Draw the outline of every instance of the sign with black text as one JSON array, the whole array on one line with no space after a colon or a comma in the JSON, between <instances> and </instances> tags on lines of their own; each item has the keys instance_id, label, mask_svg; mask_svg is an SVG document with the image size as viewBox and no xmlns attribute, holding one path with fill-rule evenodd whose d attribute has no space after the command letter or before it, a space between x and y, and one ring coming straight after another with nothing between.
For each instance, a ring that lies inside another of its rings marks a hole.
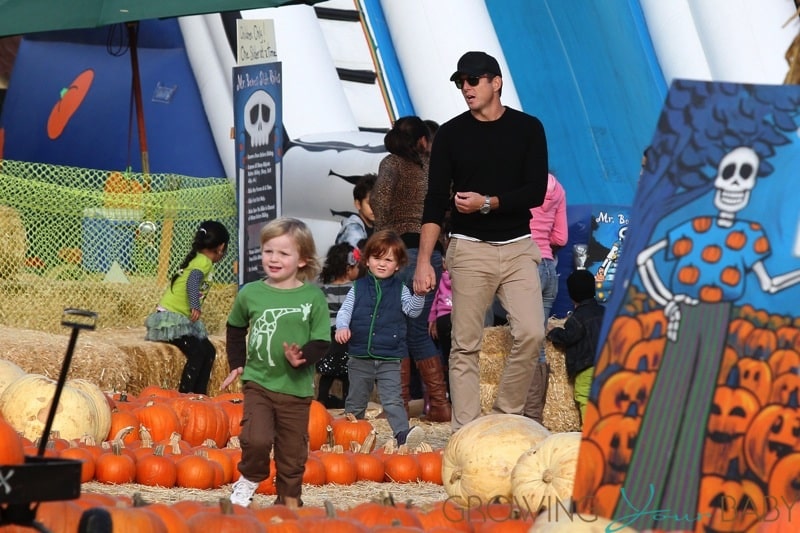
<instances>
[{"instance_id":1,"label":"sign with black text","mask_svg":"<svg viewBox=\"0 0 800 533\"><path fill-rule=\"evenodd\" d=\"M260 254L260 230L265 223L278 217L281 211L280 171L282 152L282 121L281 62L233 67L234 126L236 137L237 182L236 186L240 236L239 285L264 277Z\"/></svg>"}]
</instances>

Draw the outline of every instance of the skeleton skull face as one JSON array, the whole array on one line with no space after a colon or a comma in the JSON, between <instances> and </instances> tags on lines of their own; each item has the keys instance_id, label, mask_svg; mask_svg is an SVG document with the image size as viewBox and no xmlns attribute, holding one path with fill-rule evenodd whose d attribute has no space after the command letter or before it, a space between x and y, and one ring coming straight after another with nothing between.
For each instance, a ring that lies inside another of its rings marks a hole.
<instances>
[{"instance_id":1,"label":"skeleton skull face","mask_svg":"<svg viewBox=\"0 0 800 533\"><path fill-rule=\"evenodd\" d=\"M266 92L262 90L258 90L252 94L245 105L245 128L250 138L251 146L258 147L267 145L269 141L269 136L275 124L276 106L272 97Z\"/></svg>"},{"instance_id":2,"label":"skeleton skull face","mask_svg":"<svg viewBox=\"0 0 800 533\"><path fill-rule=\"evenodd\" d=\"M714 200L715 205L721 212L734 213L740 211L748 204L750 193L755 185L760 159L754 150L749 147L742 146L736 148L724 156L720 162L714 185L717 189Z\"/></svg>"}]
</instances>

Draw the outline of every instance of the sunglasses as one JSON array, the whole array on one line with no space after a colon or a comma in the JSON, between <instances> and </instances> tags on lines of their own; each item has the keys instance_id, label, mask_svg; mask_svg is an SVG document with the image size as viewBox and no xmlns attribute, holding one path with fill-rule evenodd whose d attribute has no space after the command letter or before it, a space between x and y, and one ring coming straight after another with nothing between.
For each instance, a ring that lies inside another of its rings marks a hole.
<instances>
[{"instance_id":1,"label":"sunglasses","mask_svg":"<svg viewBox=\"0 0 800 533\"><path fill-rule=\"evenodd\" d=\"M461 90L465 82L470 86L473 87L477 86L482 78L491 78L494 76L486 75L479 76L472 76L464 78L454 80L455 86L456 84L457 89Z\"/></svg>"}]
</instances>

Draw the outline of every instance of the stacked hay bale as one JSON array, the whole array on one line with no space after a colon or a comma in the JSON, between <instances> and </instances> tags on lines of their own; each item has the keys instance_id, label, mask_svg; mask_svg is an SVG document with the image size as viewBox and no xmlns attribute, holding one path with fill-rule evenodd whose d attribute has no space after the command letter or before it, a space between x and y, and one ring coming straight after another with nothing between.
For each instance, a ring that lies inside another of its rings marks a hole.
<instances>
[{"instance_id":1,"label":"stacked hay bale","mask_svg":"<svg viewBox=\"0 0 800 533\"><path fill-rule=\"evenodd\" d=\"M565 355L563 350L546 341L545 346L545 352L549 370L547 395L543 415L544 425L553 432L564 432L581 431L580 415L573 398L573 388L568 379L566 370ZM565 320L550 319L551 324L555 326L562 326Z\"/></svg>"},{"instance_id":2,"label":"stacked hay bale","mask_svg":"<svg viewBox=\"0 0 800 533\"><path fill-rule=\"evenodd\" d=\"M124 390L131 394L138 394L145 386L154 385L171 389L177 389L186 359L180 349L168 343L145 341L145 328L135 328L122 330L108 330L90 333L94 336L101 336L108 342L113 344L124 356L132 370ZM224 337L213 335L209 337L217 352L209 382L208 395L214 396L220 393L220 385L229 374ZM229 388L227 392L238 392L240 388L238 381Z\"/></svg>"},{"instance_id":3,"label":"stacked hay bale","mask_svg":"<svg viewBox=\"0 0 800 533\"><path fill-rule=\"evenodd\" d=\"M484 327L482 345L479 355L480 397L482 414L490 414L497 395L497 388L501 379L505 364L512 345L512 339L509 326Z\"/></svg>"},{"instance_id":4,"label":"stacked hay bale","mask_svg":"<svg viewBox=\"0 0 800 533\"><path fill-rule=\"evenodd\" d=\"M0 239L2 239L3 245L0 249L0 279L5 279L14 280L24 267L25 255L28 246L26 234L20 214L16 209L6 206L0 206Z\"/></svg>"},{"instance_id":5,"label":"stacked hay bale","mask_svg":"<svg viewBox=\"0 0 800 533\"><path fill-rule=\"evenodd\" d=\"M543 424L552 432L580 431L579 413L574 403L572 387L567 378L564 353L546 340L545 351L550 370L546 400L543 415ZM490 413L497 394L497 390L513 340L510 332L510 328L506 326L484 328L482 347L479 355L481 411L485 414Z\"/></svg>"},{"instance_id":6,"label":"stacked hay bale","mask_svg":"<svg viewBox=\"0 0 800 533\"><path fill-rule=\"evenodd\" d=\"M69 341L69 335L56 335L38 331L0 326L0 337L3 347L0 351L0 358L14 363L28 373L41 374L53 379L59 379ZM71 362L68 377L72 379L78 378L87 379L106 391L121 390L134 374L134 368L124 352L112 343L106 341L100 337L88 338L82 333L76 343Z\"/></svg>"}]
</instances>

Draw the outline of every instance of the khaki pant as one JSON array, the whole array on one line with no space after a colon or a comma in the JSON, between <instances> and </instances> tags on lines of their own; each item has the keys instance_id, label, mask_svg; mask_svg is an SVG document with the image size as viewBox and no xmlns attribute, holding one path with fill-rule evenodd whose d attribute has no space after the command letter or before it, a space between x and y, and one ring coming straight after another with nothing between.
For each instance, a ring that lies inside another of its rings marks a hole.
<instances>
[{"instance_id":1,"label":"khaki pant","mask_svg":"<svg viewBox=\"0 0 800 533\"><path fill-rule=\"evenodd\" d=\"M544 336L544 323L542 297L538 269L541 258L538 249L530 238L508 244L497 245L454 238L449 245L446 259L452 282L452 346L449 359L452 412L452 429L455 430L481 416L479 368L479 352L481 347L485 315L496 294L507 315L513 342L498 388L498 392L492 412L523 415L534 368Z\"/></svg>"},{"instance_id":2,"label":"khaki pant","mask_svg":"<svg viewBox=\"0 0 800 533\"><path fill-rule=\"evenodd\" d=\"M254 482L260 482L270 476L270 451L274 448L274 459L277 472L275 485L279 498L299 498L301 494L303 474L308 455L309 440L308 427L311 397L303 398L268 390L250 380L243 385L244 402L243 407L242 430L239 437L242 449L242 456L238 468L242 475L247 479Z\"/></svg>"}]
</instances>

